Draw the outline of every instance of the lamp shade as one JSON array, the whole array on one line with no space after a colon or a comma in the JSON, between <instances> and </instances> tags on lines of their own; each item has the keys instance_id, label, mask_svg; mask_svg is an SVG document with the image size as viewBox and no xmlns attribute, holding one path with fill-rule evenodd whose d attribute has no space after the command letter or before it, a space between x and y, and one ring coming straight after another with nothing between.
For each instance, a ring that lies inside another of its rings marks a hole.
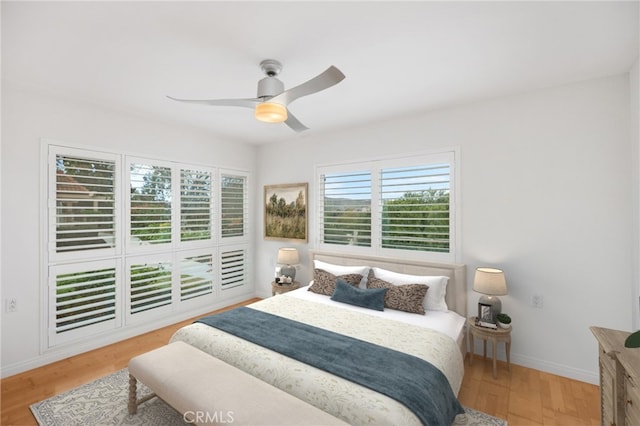
<instances>
[{"instance_id":1,"label":"lamp shade","mask_svg":"<svg viewBox=\"0 0 640 426\"><path fill-rule=\"evenodd\" d=\"M293 248L282 248L278 250L277 263L281 264L290 265L299 264L299 257L297 249Z\"/></svg>"},{"instance_id":2,"label":"lamp shade","mask_svg":"<svg viewBox=\"0 0 640 426\"><path fill-rule=\"evenodd\" d=\"M496 296L507 295L507 290L505 276L503 271L499 269L485 267L481 267L476 269L473 286L473 291L487 295Z\"/></svg>"},{"instance_id":3,"label":"lamp shade","mask_svg":"<svg viewBox=\"0 0 640 426\"><path fill-rule=\"evenodd\" d=\"M255 110L255 115L256 119L264 122L273 123L277 123L286 121L288 117L286 107L282 105L277 103L264 102L256 105Z\"/></svg>"}]
</instances>

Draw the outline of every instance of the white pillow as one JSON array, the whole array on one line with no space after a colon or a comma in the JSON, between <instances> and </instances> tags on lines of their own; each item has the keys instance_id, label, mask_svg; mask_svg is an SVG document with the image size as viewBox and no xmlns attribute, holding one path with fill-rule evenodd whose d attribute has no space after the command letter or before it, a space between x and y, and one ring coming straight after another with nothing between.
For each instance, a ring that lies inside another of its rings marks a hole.
<instances>
[{"instance_id":1,"label":"white pillow","mask_svg":"<svg viewBox=\"0 0 640 426\"><path fill-rule=\"evenodd\" d=\"M366 288L366 280L369 273L370 267L366 266L348 266L338 265L332 264L317 260L314 260L314 268L324 270L336 276L344 275L349 274L359 274L363 276L359 286L361 288Z\"/></svg>"},{"instance_id":2,"label":"white pillow","mask_svg":"<svg viewBox=\"0 0 640 426\"><path fill-rule=\"evenodd\" d=\"M426 310L441 311L447 312L448 308L445 299L447 285L449 277L443 276L422 276L403 274L375 267L372 270L376 278L398 285L411 284L425 284L429 286L426 296L423 303Z\"/></svg>"}]
</instances>

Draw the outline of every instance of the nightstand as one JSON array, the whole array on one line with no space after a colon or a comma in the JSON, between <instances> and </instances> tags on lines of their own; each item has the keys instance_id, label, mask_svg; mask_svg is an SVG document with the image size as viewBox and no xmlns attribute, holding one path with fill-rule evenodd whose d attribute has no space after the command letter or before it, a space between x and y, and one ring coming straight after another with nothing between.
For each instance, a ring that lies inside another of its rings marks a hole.
<instances>
[{"instance_id":1,"label":"nightstand","mask_svg":"<svg viewBox=\"0 0 640 426\"><path fill-rule=\"evenodd\" d=\"M274 280L271 284L272 288L272 296L274 296L278 294L283 294L290 291L297 289L300 287L300 282L296 281L292 282L294 283L286 284L276 283Z\"/></svg>"},{"instance_id":2,"label":"nightstand","mask_svg":"<svg viewBox=\"0 0 640 426\"><path fill-rule=\"evenodd\" d=\"M469 360L471 365L473 361L474 351L474 338L479 338L484 340L484 356L486 359L487 341L491 341L492 345L493 365L493 377L497 379L497 364L496 355L498 342L505 342L506 350L506 358L509 371L511 373L510 357L511 335L511 328L505 329L499 327L496 329L484 327L476 325L476 317L470 317L467 321L470 340L470 355Z\"/></svg>"}]
</instances>

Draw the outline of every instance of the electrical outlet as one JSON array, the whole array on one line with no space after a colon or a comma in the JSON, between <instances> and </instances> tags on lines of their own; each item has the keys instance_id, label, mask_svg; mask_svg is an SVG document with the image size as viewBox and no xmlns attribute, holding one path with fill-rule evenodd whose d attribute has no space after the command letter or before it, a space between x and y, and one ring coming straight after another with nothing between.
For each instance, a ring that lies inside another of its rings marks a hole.
<instances>
[{"instance_id":1,"label":"electrical outlet","mask_svg":"<svg viewBox=\"0 0 640 426\"><path fill-rule=\"evenodd\" d=\"M543 306L543 299L542 295L536 294L537 295L533 295L531 300L531 304L533 307L541 309Z\"/></svg>"},{"instance_id":2,"label":"electrical outlet","mask_svg":"<svg viewBox=\"0 0 640 426\"><path fill-rule=\"evenodd\" d=\"M12 299L6 299L6 312L8 313L12 313L17 311L17 300L14 298L10 298Z\"/></svg>"}]
</instances>

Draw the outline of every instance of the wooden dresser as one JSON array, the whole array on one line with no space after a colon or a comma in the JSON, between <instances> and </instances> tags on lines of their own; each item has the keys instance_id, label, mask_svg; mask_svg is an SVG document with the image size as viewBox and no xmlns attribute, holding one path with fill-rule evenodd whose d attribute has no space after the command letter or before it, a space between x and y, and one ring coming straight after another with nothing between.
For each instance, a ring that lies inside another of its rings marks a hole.
<instances>
[{"instance_id":1,"label":"wooden dresser","mask_svg":"<svg viewBox=\"0 0 640 426\"><path fill-rule=\"evenodd\" d=\"M599 345L599 361L601 404L601 424L608 426L635 426L640 425L640 348L624 348L624 341L631 333L598 327L590 327L592 332L598 341Z\"/></svg>"}]
</instances>

